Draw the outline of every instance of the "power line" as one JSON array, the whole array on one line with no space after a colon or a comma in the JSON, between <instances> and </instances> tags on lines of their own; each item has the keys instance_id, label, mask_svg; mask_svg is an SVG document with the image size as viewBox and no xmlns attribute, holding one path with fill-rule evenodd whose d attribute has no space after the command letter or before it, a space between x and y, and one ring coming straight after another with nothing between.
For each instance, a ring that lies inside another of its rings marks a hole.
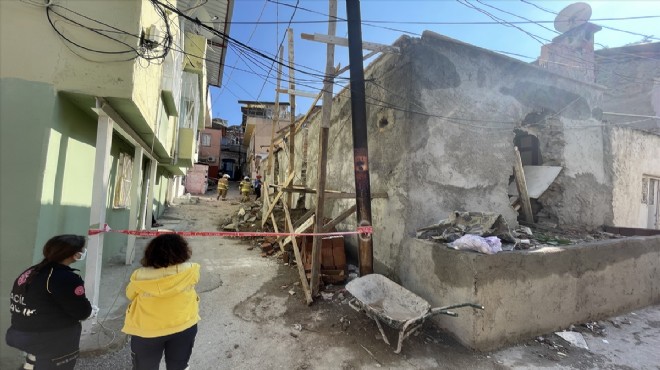
<instances>
[{"instance_id":1,"label":"power line","mask_svg":"<svg viewBox=\"0 0 660 370\"><path fill-rule=\"evenodd\" d=\"M499 23L495 21L407 21L385 20L362 20L362 24L400 24L423 25L465 25L469 26L474 25L494 25ZM649 15L647 16L621 17L603 18L595 18L590 20L595 22L600 21L613 21L636 20L660 18L660 15ZM227 23L234 25L276 25L289 23L285 21L232 21ZM323 24L331 22L344 23L346 19L335 19L331 20L304 20L291 22L291 24ZM531 20L529 21L512 21L511 24L554 24L554 20ZM205 22L206 23L226 23L222 21ZM305 9L299 7L300 11ZM274 0L269 2L277 3Z\"/></svg>"}]
</instances>

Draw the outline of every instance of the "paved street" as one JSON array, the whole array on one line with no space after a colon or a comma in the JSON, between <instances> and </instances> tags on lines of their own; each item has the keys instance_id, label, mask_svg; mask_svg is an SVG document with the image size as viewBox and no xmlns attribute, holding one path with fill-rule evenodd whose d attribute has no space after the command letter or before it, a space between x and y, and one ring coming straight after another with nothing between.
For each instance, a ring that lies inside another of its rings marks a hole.
<instances>
[{"instance_id":1,"label":"paved street","mask_svg":"<svg viewBox=\"0 0 660 370\"><path fill-rule=\"evenodd\" d=\"M534 340L491 353L477 353L466 349L427 322L419 334L406 340L401 355L397 355L381 340L374 322L349 307L337 292L332 300L318 300L310 308L304 304L296 270L273 257L261 258L258 248L247 250L254 242L223 238L198 237L190 239L193 250L193 260L202 264L202 277L198 289L201 299L201 320L190 369L371 369L378 368L401 369L518 369L541 368L564 369L657 369L660 358L656 350L660 345L660 307L656 306L625 315L611 322L603 320L604 336L593 335L584 327L584 336L590 350L574 348L550 333L542 341ZM183 198L160 219L165 228L214 231L240 206L229 202L219 202L210 194L202 197ZM130 369L130 351L125 337L117 333L111 346L119 350L84 354L76 369ZM104 324L106 328L117 331L121 326L124 300L119 298ZM107 272L114 275L112 286L105 289L123 292L123 286L118 282L125 274L119 269ZM113 341L113 335L109 334L95 338L101 345ZM112 303L117 297L107 293L103 301ZM229 196L233 200L238 198L235 188ZM392 339L395 333L387 331Z\"/></svg>"}]
</instances>

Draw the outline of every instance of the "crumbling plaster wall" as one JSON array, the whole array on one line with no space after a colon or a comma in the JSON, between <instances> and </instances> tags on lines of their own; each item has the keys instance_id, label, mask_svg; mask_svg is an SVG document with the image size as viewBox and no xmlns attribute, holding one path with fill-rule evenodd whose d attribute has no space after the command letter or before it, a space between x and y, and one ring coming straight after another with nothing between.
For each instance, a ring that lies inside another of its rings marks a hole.
<instances>
[{"instance_id":1,"label":"crumbling plaster wall","mask_svg":"<svg viewBox=\"0 0 660 370\"><path fill-rule=\"evenodd\" d=\"M410 125L413 130L411 148L415 148L420 170L411 172L411 181L422 184L418 202L426 201L436 207L424 207L427 212L416 212L410 224L419 227L427 220L440 219L453 209L491 211L501 213L513 225L517 216L509 206L505 188L512 173L514 127L535 134L540 141L544 164L564 166L553 190L542 201L560 224L598 226L611 220L611 181L606 170L607 154L604 149L606 140L602 125L592 117L592 110L600 105L603 88L562 77L532 65L426 31L421 39L413 40L407 50L415 64L413 68L416 97L420 111L427 112L429 116L415 115Z\"/></svg>"},{"instance_id":2,"label":"crumbling plaster wall","mask_svg":"<svg viewBox=\"0 0 660 370\"><path fill-rule=\"evenodd\" d=\"M512 224L516 224L517 213L510 207L507 189L514 161L513 141L515 128L521 128L527 118L525 130L537 130L542 147L552 148L552 162L565 167L558 180L561 188L547 202L558 215L558 222L599 225L611 215L611 182L604 166L603 135L599 122L591 118L592 108L599 106L602 88L558 76L526 63L426 31L421 39L402 38L397 42L402 54L384 54L365 70L371 192L388 192L388 199L374 199L371 204L374 229L374 251L376 271L395 273L404 239L414 235L416 229L436 222L455 210L500 212ZM327 189L351 192L355 190L352 151L350 91L344 88L333 101L328 157ZM316 187L320 114L316 114L309 124L308 187ZM353 199L326 201L325 217L334 217L353 204ZM339 228L352 229L357 221L352 216ZM296 137L297 157L302 151L302 134ZM288 163L287 154L279 152L279 159L283 169ZM313 207L313 196L307 196L307 208ZM538 115L544 119L529 122L530 115ZM300 171L301 160L296 160L296 172ZM579 130L565 127L582 126Z\"/></svg>"},{"instance_id":3,"label":"crumbling plaster wall","mask_svg":"<svg viewBox=\"0 0 660 370\"><path fill-rule=\"evenodd\" d=\"M646 228L648 224L640 222L640 214L642 190L642 175L660 177L660 136L626 128L611 127L610 132L613 179L613 207L614 213L613 226Z\"/></svg>"}]
</instances>

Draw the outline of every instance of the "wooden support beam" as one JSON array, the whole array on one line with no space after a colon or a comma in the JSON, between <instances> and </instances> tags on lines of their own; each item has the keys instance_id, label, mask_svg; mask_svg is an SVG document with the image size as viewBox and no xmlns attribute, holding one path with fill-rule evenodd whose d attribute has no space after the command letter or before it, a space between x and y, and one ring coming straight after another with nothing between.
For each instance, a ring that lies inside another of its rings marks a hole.
<instances>
[{"instance_id":1,"label":"wooden support beam","mask_svg":"<svg viewBox=\"0 0 660 370\"><path fill-rule=\"evenodd\" d=\"M316 33L312 35L312 34L301 33L301 38L308 40L313 41L343 46L348 46L348 38L344 38L330 35L325 35ZM368 50L380 52L391 53L400 53L400 48L388 45L370 42L362 41L362 48Z\"/></svg>"},{"instance_id":2,"label":"wooden support beam","mask_svg":"<svg viewBox=\"0 0 660 370\"><path fill-rule=\"evenodd\" d=\"M290 124L291 122L289 137L289 166L288 171L289 175L293 175L295 172L295 101L295 95L289 95L290 107ZM289 28L287 31L288 35L288 52L289 74L289 90L295 91L294 62L294 42L293 29ZM287 206L291 209L293 202L293 193L289 193L287 197ZM292 232L292 229L288 230Z\"/></svg>"},{"instance_id":3,"label":"wooden support beam","mask_svg":"<svg viewBox=\"0 0 660 370\"><path fill-rule=\"evenodd\" d=\"M327 224L323 225L322 231L323 233L328 232L334 227L340 223L353 214L354 214L357 208L357 205L353 205L329 222Z\"/></svg>"},{"instance_id":4,"label":"wooden support beam","mask_svg":"<svg viewBox=\"0 0 660 370\"><path fill-rule=\"evenodd\" d=\"M519 195L519 199L523 208L521 208L526 222L530 223L534 223L534 219L532 211L530 199L528 194L525 176L521 158L518 148L514 147L515 154L514 163L514 176Z\"/></svg>"},{"instance_id":5,"label":"wooden support beam","mask_svg":"<svg viewBox=\"0 0 660 370\"><path fill-rule=\"evenodd\" d=\"M296 125L296 133L300 130L302 126L306 121L323 94L324 90L321 90L318 94L305 115ZM281 141L288 133L282 133L280 132L285 131L289 128L288 124L287 126L277 131L279 135L275 136L274 140L276 145L280 143ZM335 77L349 70L350 68L350 64L340 69L337 64L335 75ZM372 51L364 55L363 60L365 60L379 53L381 51Z\"/></svg>"},{"instance_id":6,"label":"wooden support beam","mask_svg":"<svg viewBox=\"0 0 660 370\"><path fill-rule=\"evenodd\" d=\"M294 223L294 227L297 228L310 218L311 216L315 214L315 210L314 209L310 209L297 220Z\"/></svg>"},{"instance_id":7,"label":"wooden support beam","mask_svg":"<svg viewBox=\"0 0 660 370\"><path fill-rule=\"evenodd\" d=\"M347 71L350 69L350 65L348 65L340 69L337 69L335 76L338 76ZM381 51L371 51L363 56L363 61L370 58L376 54L377 54Z\"/></svg>"},{"instance_id":8,"label":"wooden support beam","mask_svg":"<svg viewBox=\"0 0 660 370\"><path fill-rule=\"evenodd\" d=\"M262 198L264 199L264 203L268 210L269 207L270 209L270 200L268 192L268 191L267 187L266 190L265 194L262 194ZM279 232L277 223L273 213L271 211L270 216L270 218L273 225L273 229L275 233ZM262 228L265 223L268 218L268 216L264 216L262 220Z\"/></svg>"},{"instance_id":9,"label":"wooden support beam","mask_svg":"<svg viewBox=\"0 0 660 370\"><path fill-rule=\"evenodd\" d=\"M319 140L318 171L317 177L316 212L317 217L314 227L315 233L320 233L323 227L326 179L327 173L327 155L330 123L331 119L334 73L336 70L334 67L334 44L328 42L326 53L326 66L323 90L322 116ZM314 296L318 294L320 277L322 237L318 235L313 236L312 259L310 285ZM329 0L329 17L328 32L330 37L334 37L336 30L336 22L331 21L336 17L337 9L337 0Z\"/></svg>"},{"instance_id":10,"label":"wooden support beam","mask_svg":"<svg viewBox=\"0 0 660 370\"><path fill-rule=\"evenodd\" d=\"M293 226L295 227L295 229L294 233L301 233L305 231L307 229L314 224L314 220L315 220L314 214L311 215L313 216L308 217L302 224L297 227ZM288 236L285 238L282 239L284 240L280 243L280 247L283 251L285 246L293 240L296 237Z\"/></svg>"},{"instance_id":11,"label":"wooden support beam","mask_svg":"<svg viewBox=\"0 0 660 370\"><path fill-rule=\"evenodd\" d=\"M296 238L295 237L291 239L293 246L294 254L296 259L296 263L300 278L301 282L301 286L303 290L307 305L311 304L313 300L308 281L305 272L300 250L299 250ZM281 200L285 214L286 222L287 226L289 230L294 230L293 227L290 216L289 208L287 206L285 201Z\"/></svg>"},{"instance_id":12,"label":"wooden support beam","mask_svg":"<svg viewBox=\"0 0 660 370\"><path fill-rule=\"evenodd\" d=\"M326 192L326 198L331 199L350 199L355 198L356 194L354 193L330 193ZM374 192L376 193L371 193L371 199L382 198L388 198L388 194L385 192Z\"/></svg>"},{"instance_id":13,"label":"wooden support beam","mask_svg":"<svg viewBox=\"0 0 660 370\"><path fill-rule=\"evenodd\" d=\"M284 193L281 189L276 195L272 203L270 203L266 212L263 217L262 222L262 227L264 226L267 219L271 214L275 205L282 196ZM288 186L293 179L295 173L291 173L287 179L284 184L285 187Z\"/></svg>"},{"instance_id":14,"label":"wooden support beam","mask_svg":"<svg viewBox=\"0 0 660 370\"><path fill-rule=\"evenodd\" d=\"M310 98L316 98L318 94L316 93L298 90L283 89L279 88L275 90L277 91L277 92L286 94Z\"/></svg>"},{"instance_id":15,"label":"wooden support beam","mask_svg":"<svg viewBox=\"0 0 660 370\"><path fill-rule=\"evenodd\" d=\"M276 128L279 123L279 118L280 114L279 109L279 94L275 94L275 101L273 123L272 121L271 140L268 155L268 159L267 174L270 175L271 174L274 157L274 152L275 132ZM279 59L277 79L276 86L276 90L280 89L280 84L282 71L283 55L283 48L284 47L280 46L279 51ZM268 188L265 189L268 191Z\"/></svg>"}]
</instances>

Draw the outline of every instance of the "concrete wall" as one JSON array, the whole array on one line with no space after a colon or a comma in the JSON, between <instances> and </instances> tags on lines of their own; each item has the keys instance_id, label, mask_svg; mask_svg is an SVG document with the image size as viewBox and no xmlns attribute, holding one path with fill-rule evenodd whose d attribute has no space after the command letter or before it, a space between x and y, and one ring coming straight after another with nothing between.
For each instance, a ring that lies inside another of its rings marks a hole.
<instances>
[{"instance_id":1,"label":"concrete wall","mask_svg":"<svg viewBox=\"0 0 660 370\"><path fill-rule=\"evenodd\" d=\"M573 324L602 319L660 302L660 269L657 263L660 258L660 237L634 237L559 248L554 247L531 251L518 251L488 255L452 250L441 244L415 239L406 240L399 271L402 285L430 302L433 307L464 302L475 302L485 306L485 310L460 309L458 318L439 316L433 320L454 335L464 345L479 350L488 351L542 334L563 329Z\"/></svg>"},{"instance_id":2,"label":"concrete wall","mask_svg":"<svg viewBox=\"0 0 660 370\"><path fill-rule=\"evenodd\" d=\"M603 110L607 112L653 116L660 116L660 42L645 44L633 45L626 47L599 50L596 56L598 60L596 78L597 83L607 86L608 88L603 97ZM603 118L614 123L623 123L636 122L628 126L654 131L660 134L660 119L643 119L639 117L629 117L604 114Z\"/></svg>"},{"instance_id":3,"label":"concrete wall","mask_svg":"<svg viewBox=\"0 0 660 370\"><path fill-rule=\"evenodd\" d=\"M609 136L612 156L613 186L613 207L614 213L613 226L638 227L644 228L648 227L646 222L641 222L640 217L642 185L642 175L660 178L660 136L626 128L612 128Z\"/></svg>"}]
</instances>

